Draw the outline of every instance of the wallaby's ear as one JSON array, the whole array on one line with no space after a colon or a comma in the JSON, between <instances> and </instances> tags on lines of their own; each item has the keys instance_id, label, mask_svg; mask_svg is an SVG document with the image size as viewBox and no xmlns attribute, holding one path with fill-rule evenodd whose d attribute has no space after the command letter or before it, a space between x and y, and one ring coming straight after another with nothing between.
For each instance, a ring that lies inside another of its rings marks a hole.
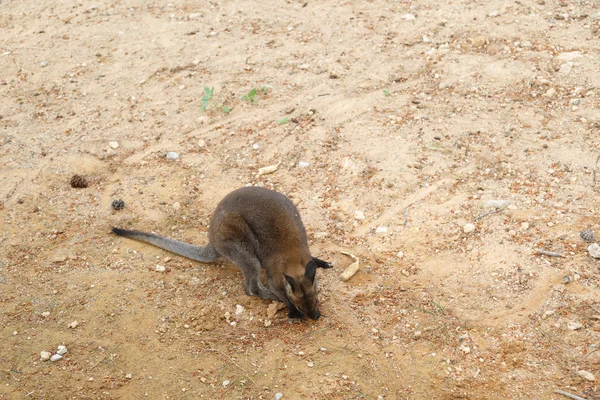
<instances>
[{"instance_id":1,"label":"wallaby's ear","mask_svg":"<svg viewBox=\"0 0 600 400\"><path fill-rule=\"evenodd\" d=\"M316 273L316 270L317 266L315 262L311 260L306 266L305 273L305 277L311 281L311 282L314 281Z\"/></svg>"},{"instance_id":2,"label":"wallaby's ear","mask_svg":"<svg viewBox=\"0 0 600 400\"><path fill-rule=\"evenodd\" d=\"M287 282L293 291L295 291L297 288L297 284L295 279L285 274L283 274Z\"/></svg>"}]
</instances>

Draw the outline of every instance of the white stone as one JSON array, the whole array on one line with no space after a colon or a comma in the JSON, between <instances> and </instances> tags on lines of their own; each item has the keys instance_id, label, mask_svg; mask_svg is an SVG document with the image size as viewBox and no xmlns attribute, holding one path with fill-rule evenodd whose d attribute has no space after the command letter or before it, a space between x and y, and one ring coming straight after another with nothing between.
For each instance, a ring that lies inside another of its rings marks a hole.
<instances>
[{"instance_id":1,"label":"white stone","mask_svg":"<svg viewBox=\"0 0 600 400\"><path fill-rule=\"evenodd\" d=\"M179 154L176 152L167 152L166 157L166 158L171 160L175 160L179 158Z\"/></svg>"},{"instance_id":2,"label":"white stone","mask_svg":"<svg viewBox=\"0 0 600 400\"><path fill-rule=\"evenodd\" d=\"M567 323L567 326L569 330L578 330L582 328L583 326L581 322L577 322L571 321Z\"/></svg>"},{"instance_id":3,"label":"white stone","mask_svg":"<svg viewBox=\"0 0 600 400\"><path fill-rule=\"evenodd\" d=\"M50 359L51 355L51 353L46 351L41 351L40 354L40 360L42 361L46 361Z\"/></svg>"},{"instance_id":4,"label":"white stone","mask_svg":"<svg viewBox=\"0 0 600 400\"><path fill-rule=\"evenodd\" d=\"M417 18L412 14L405 14L401 17L403 20L410 21L414 20Z\"/></svg>"},{"instance_id":5,"label":"white stone","mask_svg":"<svg viewBox=\"0 0 600 400\"><path fill-rule=\"evenodd\" d=\"M307 362L307 366L310 368L314 367L314 363L312 362Z\"/></svg>"},{"instance_id":6,"label":"white stone","mask_svg":"<svg viewBox=\"0 0 600 400\"><path fill-rule=\"evenodd\" d=\"M206 141L204 139L200 139L198 142L198 146L201 148L204 148L206 145Z\"/></svg>"},{"instance_id":7,"label":"white stone","mask_svg":"<svg viewBox=\"0 0 600 400\"><path fill-rule=\"evenodd\" d=\"M78 326L78 321L74 321L69 324L69 328L74 329Z\"/></svg>"},{"instance_id":8,"label":"white stone","mask_svg":"<svg viewBox=\"0 0 600 400\"><path fill-rule=\"evenodd\" d=\"M543 96L547 98L553 98L556 93L556 89L554 88L550 88L545 92Z\"/></svg>"},{"instance_id":9,"label":"white stone","mask_svg":"<svg viewBox=\"0 0 600 400\"><path fill-rule=\"evenodd\" d=\"M598 259L600 259L600 246L598 243L594 243L590 245L589 245L587 249L591 257Z\"/></svg>"},{"instance_id":10,"label":"white stone","mask_svg":"<svg viewBox=\"0 0 600 400\"><path fill-rule=\"evenodd\" d=\"M387 227L383 226L380 226L376 228L376 233L387 233L388 231Z\"/></svg>"},{"instance_id":11,"label":"white stone","mask_svg":"<svg viewBox=\"0 0 600 400\"><path fill-rule=\"evenodd\" d=\"M173 205L173 207L175 210L179 210L181 208L181 204L179 202L175 202Z\"/></svg>"},{"instance_id":12,"label":"white stone","mask_svg":"<svg viewBox=\"0 0 600 400\"><path fill-rule=\"evenodd\" d=\"M486 208L498 208L503 209L507 207L510 203L510 201L508 200L488 200L482 205Z\"/></svg>"},{"instance_id":13,"label":"white stone","mask_svg":"<svg viewBox=\"0 0 600 400\"><path fill-rule=\"evenodd\" d=\"M129 373L125 375L125 378L128 379L132 379L132 375L133 374Z\"/></svg>"},{"instance_id":14,"label":"white stone","mask_svg":"<svg viewBox=\"0 0 600 400\"><path fill-rule=\"evenodd\" d=\"M51 356L50 361L54 362L59 360L63 358L62 356L58 354L55 354Z\"/></svg>"},{"instance_id":15,"label":"white stone","mask_svg":"<svg viewBox=\"0 0 600 400\"><path fill-rule=\"evenodd\" d=\"M577 373L579 376L588 381L595 381L595 376L591 373L589 371L583 370L579 370Z\"/></svg>"},{"instance_id":16,"label":"white stone","mask_svg":"<svg viewBox=\"0 0 600 400\"><path fill-rule=\"evenodd\" d=\"M354 215L355 219L360 220L364 220L366 218L364 212L360 211L361 210L356 210L354 213Z\"/></svg>"},{"instance_id":17,"label":"white stone","mask_svg":"<svg viewBox=\"0 0 600 400\"><path fill-rule=\"evenodd\" d=\"M466 233L471 233L475 231L476 230L476 226L475 225L471 223L468 223L463 226L463 231Z\"/></svg>"},{"instance_id":18,"label":"white stone","mask_svg":"<svg viewBox=\"0 0 600 400\"><path fill-rule=\"evenodd\" d=\"M279 392L275 394L274 398L275 400L279 400L283 398L283 394Z\"/></svg>"},{"instance_id":19,"label":"white stone","mask_svg":"<svg viewBox=\"0 0 600 400\"><path fill-rule=\"evenodd\" d=\"M500 14L498 10L495 10L491 11L488 15L488 16L494 18L492 17L496 17Z\"/></svg>"},{"instance_id":20,"label":"white stone","mask_svg":"<svg viewBox=\"0 0 600 400\"><path fill-rule=\"evenodd\" d=\"M68 351L66 347L67 346L61 345L58 346L57 354L62 355L66 354Z\"/></svg>"},{"instance_id":21,"label":"white stone","mask_svg":"<svg viewBox=\"0 0 600 400\"><path fill-rule=\"evenodd\" d=\"M298 164L298 166L304 168L304 167L308 167L310 164L308 162L300 161Z\"/></svg>"},{"instance_id":22,"label":"white stone","mask_svg":"<svg viewBox=\"0 0 600 400\"><path fill-rule=\"evenodd\" d=\"M229 380L225 380L226 381L223 381L222 385L224 386L222 387L227 387L230 383L230 381Z\"/></svg>"},{"instance_id":23,"label":"white stone","mask_svg":"<svg viewBox=\"0 0 600 400\"><path fill-rule=\"evenodd\" d=\"M237 306L236 304L235 317L237 318L241 317L245 311L244 307L238 304Z\"/></svg>"},{"instance_id":24,"label":"white stone","mask_svg":"<svg viewBox=\"0 0 600 400\"><path fill-rule=\"evenodd\" d=\"M48 64L48 62L44 61L43 60L40 64L41 67L46 67Z\"/></svg>"},{"instance_id":25,"label":"white stone","mask_svg":"<svg viewBox=\"0 0 600 400\"><path fill-rule=\"evenodd\" d=\"M113 149L118 149L119 147L119 143L115 141L111 141L110 143L109 141L109 146Z\"/></svg>"},{"instance_id":26,"label":"white stone","mask_svg":"<svg viewBox=\"0 0 600 400\"><path fill-rule=\"evenodd\" d=\"M155 271L158 272L164 272L166 271L166 267L161 265L156 265L155 267Z\"/></svg>"},{"instance_id":27,"label":"white stone","mask_svg":"<svg viewBox=\"0 0 600 400\"><path fill-rule=\"evenodd\" d=\"M43 312L41 315L44 317L46 317L50 316L50 312L46 311L47 312Z\"/></svg>"}]
</instances>

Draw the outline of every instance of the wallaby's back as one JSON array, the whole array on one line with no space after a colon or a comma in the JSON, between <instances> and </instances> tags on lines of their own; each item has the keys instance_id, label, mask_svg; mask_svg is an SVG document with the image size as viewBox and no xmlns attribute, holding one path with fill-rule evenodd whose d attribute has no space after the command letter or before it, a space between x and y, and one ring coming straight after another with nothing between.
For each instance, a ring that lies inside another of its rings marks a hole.
<instances>
[{"instance_id":1,"label":"wallaby's back","mask_svg":"<svg viewBox=\"0 0 600 400\"><path fill-rule=\"evenodd\" d=\"M260 259L271 256L275 253L290 251L304 253L305 258L310 259L310 253L307 242L306 232L296 207L287 197L279 193L260 187L243 187L228 194L218 205L212 217L209 230L209 238L211 243L216 245L224 240L230 240L231 230L226 226L231 220L233 216L239 216L248 226L256 240L256 250Z\"/></svg>"}]
</instances>

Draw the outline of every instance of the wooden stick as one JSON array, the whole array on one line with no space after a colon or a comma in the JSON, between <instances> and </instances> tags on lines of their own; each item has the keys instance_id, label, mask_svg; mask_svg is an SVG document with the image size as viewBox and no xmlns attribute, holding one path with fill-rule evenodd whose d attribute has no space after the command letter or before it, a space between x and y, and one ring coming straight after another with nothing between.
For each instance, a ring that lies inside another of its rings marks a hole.
<instances>
[{"instance_id":1,"label":"wooden stick","mask_svg":"<svg viewBox=\"0 0 600 400\"><path fill-rule=\"evenodd\" d=\"M573 400L587 400L587 399L561 390L555 390L555 393L560 395L564 396Z\"/></svg>"},{"instance_id":2,"label":"wooden stick","mask_svg":"<svg viewBox=\"0 0 600 400\"><path fill-rule=\"evenodd\" d=\"M554 252L548 251L541 249L536 249L535 251L537 255L538 254L544 255L552 257L564 257L562 254Z\"/></svg>"},{"instance_id":3,"label":"wooden stick","mask_svg":"<svg viewBox=\"0 0 600 400\"><path fill-rule=\"evenodd\" d=\"M474 219L475 222L489 215L495 214L500 212L503 211L504 208L498 207L491 211L489 211L487 212L478 216Z\"/></svg>"}]
</instances>

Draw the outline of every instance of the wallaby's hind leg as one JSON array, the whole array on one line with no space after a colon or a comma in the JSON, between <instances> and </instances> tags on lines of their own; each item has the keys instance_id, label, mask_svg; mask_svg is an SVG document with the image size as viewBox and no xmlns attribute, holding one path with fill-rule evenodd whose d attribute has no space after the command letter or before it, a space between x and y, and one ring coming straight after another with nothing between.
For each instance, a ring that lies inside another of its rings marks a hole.
<instances>
[{"instance_id":1,"label":"wallaby's hind leg","mask_svg":"<svg viewBox=\"0 0 600 400\"><path fill-rule=\"evenodd\" d=\"M220 245L219 252L231 260L239 267L243 274L244 278L244 285L245 293L250 296L256 296L265 299L280 300L269 288L264 287L260 279L261 265L259 260L252 252L246 249L239 243L231 241Z\"/></svg>"}]
</instances>

